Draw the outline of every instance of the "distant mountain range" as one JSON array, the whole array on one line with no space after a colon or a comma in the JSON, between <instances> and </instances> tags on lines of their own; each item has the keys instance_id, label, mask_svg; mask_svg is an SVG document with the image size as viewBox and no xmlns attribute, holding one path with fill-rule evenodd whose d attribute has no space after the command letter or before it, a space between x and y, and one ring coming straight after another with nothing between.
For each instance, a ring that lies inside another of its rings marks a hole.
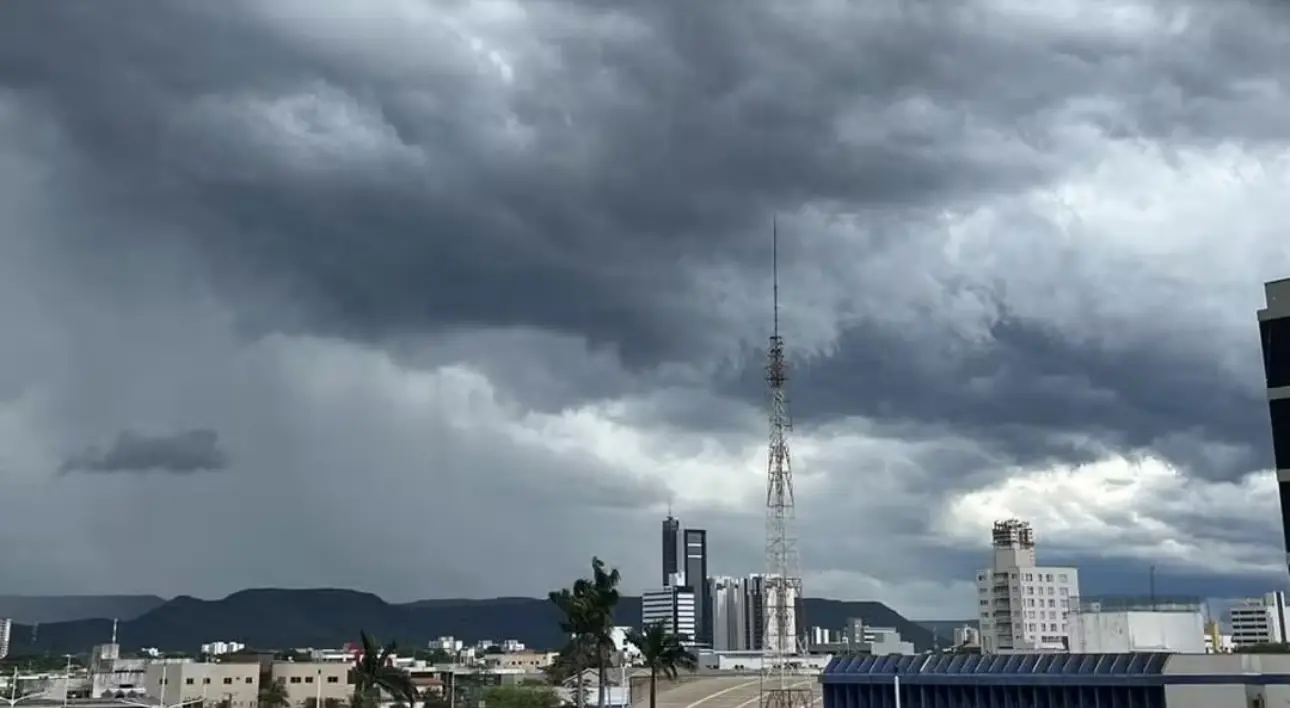
<instances>
[{"instance_id":1,"label":"distant mountain range","mask_svg":"<svg viewBox=\"0 0 1290 708\"><path fill-rule=\"evenodd\" d=\"M29 624L101 618L117 618L124 621L133 619L165 603L165 599L154 595L86 595L42 596L0 595L0 617L8 618L18 623Z\"/></svg>"},{"instance_id":2,"label":"distant mountain range","mask_svg":"<svg viewBox=\"0 0 1290 708\"><path fill-rule=\"evenodd\" d=\"M11 615L26 621L12 627L11 653L80 653L111 638L111 617L119 618L118 639L126 649L153 647L166 651L195 652L201 644L216 641L238 641L257 648L336 647L355 640L362 629L383 641L396 640L403 646L423 647L436 638L447 635L466 641L516 639L534 648L555 648L563 643L556 610L546 599L518 598L425 600L401 604L389 604L376 595L341 589L259 589L242 591L213 602L185 596L166 601L145 596L63 598L26 598L7 606L28 613ZM933 633L877 602L849 602L809 598L803 602L806 625L841 629L850 617L858 617L871 626L893 627L919 649L932 647ZM634 626L640 622L640 598L624 596L618 606L617 623ZM59 608L77 617L66 621L48 621ZM84 618L85 607L104 610L97 618Z\"/></svg>"}]
</instances>

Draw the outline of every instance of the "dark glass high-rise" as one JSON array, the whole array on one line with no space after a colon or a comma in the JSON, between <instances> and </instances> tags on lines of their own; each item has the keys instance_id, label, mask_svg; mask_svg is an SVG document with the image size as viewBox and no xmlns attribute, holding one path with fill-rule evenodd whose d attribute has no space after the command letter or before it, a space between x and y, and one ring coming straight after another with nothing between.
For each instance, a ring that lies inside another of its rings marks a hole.
<instances>
[{"instance_id":1,"label":"dark glass high-rise","mask_svg":"<svg viewBox=\"0 0 1290 708\"><path fill-rule=\"evenodd\" d=\"M1271 425L1274 463L1279 491L1284 540L1287 552L1287 566L1290 570L1290 278L1270 282L1265 285L1266 307L1258 312L1258 316Z\"/></svg>"},{"instance_id":2,"label":"dark glass high-rise","mask_svg":"<svg viewBox=\"0 0 1290 708\"><path fill-rule=\"evenodd\" d=\"M678 551L680 540L680 522L669 514L662 522L662 587L669 587L672 583L672 576L680 571L678 559Z\"/></svg>"},{"instance_id":3,"label":"dark glass high-rise","mask_svg":"<svg viewBox=\"0 0 1290 708\"><path fill-rule=\"evenodd\" d=\"M708 581L708 554L706 530L700 529L685 529L683 536L685 553L685 573L688 585L694 588L695 596L695 606L696 644L705 647L711 647L713 639L712 618L713 614L711 589Z\"/></svg>"}]
</instances>

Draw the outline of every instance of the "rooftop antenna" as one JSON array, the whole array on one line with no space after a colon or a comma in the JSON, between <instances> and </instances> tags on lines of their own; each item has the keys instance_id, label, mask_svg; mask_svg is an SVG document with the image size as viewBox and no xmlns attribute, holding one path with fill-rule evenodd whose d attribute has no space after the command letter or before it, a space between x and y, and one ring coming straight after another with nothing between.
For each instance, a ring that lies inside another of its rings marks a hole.
<instances>
[{"instance_id":1,"label":"rooftop antenna","mask_svg":"<svg viewBox=\"0 0 1290 708\"><path fill-rule=\"evenodd\" d=\"M111 639L111 644L116 646L118 639L118 619L114 618L112 622Z\"/></svg>"}]
</instances>

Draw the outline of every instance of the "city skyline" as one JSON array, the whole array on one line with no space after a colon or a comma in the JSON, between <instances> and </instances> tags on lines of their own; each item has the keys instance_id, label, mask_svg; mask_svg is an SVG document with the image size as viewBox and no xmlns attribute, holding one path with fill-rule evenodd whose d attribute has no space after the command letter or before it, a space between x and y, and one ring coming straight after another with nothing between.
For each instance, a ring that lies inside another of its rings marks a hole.
<instances>
[{"instance_id":1,"label":"city skyline","mask_svg":"<svg viewBox=\"0 0 1290 708\"><path fill-rule=\"evenodd\" d=\"M1266 2L1211 8L1178 0L1062 4L834 2L707 4L365 2L169 3L0 3L0 482L0 539L21 540L0 592L42 594L94 591L221 596L246 587L354 587L389 598L539 596L584 574L593 555L620 569L631 594L657 583L658 524L667 509L709 531L710 574L741 575L765 566L766 343L771 327L769 224L778 217L782 328L789 347L802 579L807 596L881 600L910 616L965 615L995 519L1027 518L1044 538L1046 563L1081 568L1081 584L1115 593L1148 586L1146 566L1186 595L1249 596L1283 584L1287 571L1257 317L1265 282L1290 275L1284 196L1290 189L1290 98L1283 16Z\"/></svg>"}]
</instances>

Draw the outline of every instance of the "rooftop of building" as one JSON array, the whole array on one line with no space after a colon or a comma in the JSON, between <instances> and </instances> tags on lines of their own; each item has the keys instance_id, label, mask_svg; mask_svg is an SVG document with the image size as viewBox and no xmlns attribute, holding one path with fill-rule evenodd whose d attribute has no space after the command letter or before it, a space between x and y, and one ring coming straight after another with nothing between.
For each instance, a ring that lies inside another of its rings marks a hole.
<instances>
[{"instance_id":1,"label":"rooftop of building","mask_svg":"<svg viewBox=\"0 0 1290 708\"><path fill-rule=\"evenodd\" d=\"M891 682L895 676L908 683L1003 683L1041 685L1118 683L1217 683L1232 682L1253 683L1290 682L1290 655L1227 655L1175 654L1160 652L1102 654L1033 653L1000 655L948 654L872 656L858 655L836 656L825 668L821 676L821 683L831 684Z\"/></svg>"}]
</instances>

